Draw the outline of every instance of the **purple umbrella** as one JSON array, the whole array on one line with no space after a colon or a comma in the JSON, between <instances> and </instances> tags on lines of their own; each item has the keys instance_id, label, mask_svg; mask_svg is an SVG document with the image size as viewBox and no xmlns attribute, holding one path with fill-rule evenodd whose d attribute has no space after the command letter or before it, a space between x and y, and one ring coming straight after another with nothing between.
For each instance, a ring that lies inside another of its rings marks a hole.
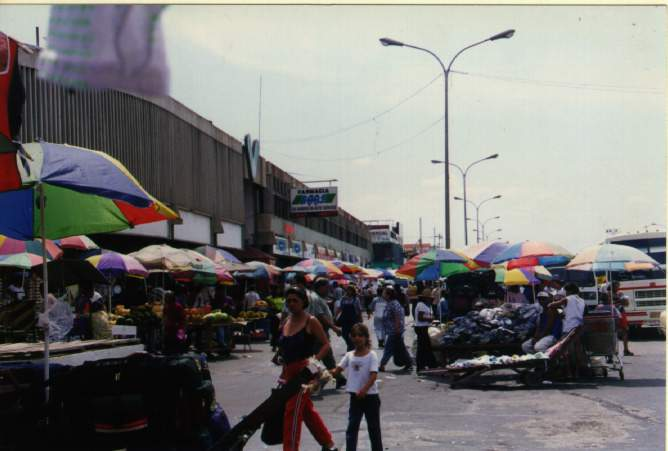
<instances>
[{"instance_id":1,"label":"purple umbrella","mask_svg":"<svg viewBox=\"0 0 668 451\"><path fill-rule=\"evenodd\" d=\"M135 258L119 253L109 251L105 251L104 253L90 257L87 260L96 268L106 276L115 278L121 275L126 274L137 277L148 277L148 272L144 266Z\"/></svg>"}]
</instances>

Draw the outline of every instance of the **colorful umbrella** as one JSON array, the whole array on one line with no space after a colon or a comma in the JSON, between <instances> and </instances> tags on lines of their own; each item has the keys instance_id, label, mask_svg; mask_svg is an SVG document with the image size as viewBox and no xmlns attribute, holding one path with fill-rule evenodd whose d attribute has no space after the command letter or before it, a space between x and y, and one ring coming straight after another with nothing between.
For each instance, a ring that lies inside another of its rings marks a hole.
<instances>
[{"instance_id":1,"label":"colorful umbrella","mask_svg":"<svg viewBox=\"0 0 668 451\"><path fill-rule=\"evenodd\" d=\"M230 273L223 267L207 257L195 251L188 249L179 249L190 259L189 270L185 272L187 278L193 282L205 285L214 285L219 283L226 284L233 284L234 280ZM181 276L177 274L177 279L184 275L182 272Z\"/></svg>"},{"instance_id":2,"label":"colorful umbrella","mask_svg":"<svg viewBox=\"0 0 668 451\"><path fill-rule=\"evenodd\" d=\"M290 267L290 271L302 271L317 276L322 276L335 279L343 278L343 271L336 266L332 261L317 259L307 259L301 261L294 266ZM282 271L286 272L287 268Z\"/></svg>"},{"instance_id":3,"label":"colorful umbrella","mask_svg":"<svg viewBox=\"0 0 668 451\"><path fill-rule=\"evenodd\" d=\"M498 241L492 241L490 242L485 242L470 246L461 250L462 254L475 261L479 266L487 268L491 266L492 263L498 255L505 251L509 246L509 244Z\"/></svg>"},{"instance_id":4,"label":"colorful umbrella","mask_svg":"<svg viewBox=\"0 0 668 451\"><path fill-rule=\"evenodd\" d=\"M21 189L0 192L0 233L18 239L30 240L36 237L55 239L84 234L120 231L140 224L179 218L177 214L147 193L122 164L105 153L66 145L41 142L24 145L16 155L16 166L21 178ZM45 382L49 379L49 342L47 333L44 342L44 352ZM48 290L48 264L43 264L43 296L46 300ZM46 244L44 240L43 253L46 253ZM48 388L46 388L46 398L48 401Z\"/></svg>"},{"instance_id":5,"label":"colorful umbrella","mask_svg":"<svg viewBox=\"0 0 668 451\"><path fill-rule=\"evenodd\" d=\"M24 269L29 269L35 266L42 264L43 260L42 255L42 244L41 240L33 240L25 241L13 239L0 234L0 266L7 267L14 267ZM63 252L52 240L46 240L47 261L57 260L62 256Z\"/></svg>"},{"instance_id":6,"label":"colorful umbrella","mask_svg":"<svg viewBox=\"0 0 668 451\"><path fill-rule=\"evenodd\" d=\"M255 261L250 262L244 263L252 269L249 271L238 271L234 273L234 276L243 278L252 279L273 279L281 274L281 269L273 265L268 264L263 262Z\"/></svg>"},{"instance_id":7,"label":"colorful umbrella","mask_svg":"<svg viewBox=\"0 0 668 451\"><path fill-rule=\"evenodd\" d=\"M508 286L513 285L534 285L538 284L543 280L551 280L551 273L545 268L541 266L516 268L512 269L507 269L501 266L494 269L495 273L495 281Z\"/></svg>"},{"instance_id":8,"label":"colorful umbrella","mask_svg":"<svg viewBox=\"0 0 668 451\"><path fill-rule=\"evenodd\" d=\"M99 249L98 245L85 235L77 235L79 236L66 237L54 242L62 249L72 249L86 251L88 250Z\"/></svg>"},{"instance_id":9,"label":"colorful umbrella","mask_svg":"<svg viewBox=\"0 0 668 451\"><path fill-rule=\"evenodd\" d=\"M341 260L334 260L330 262L332 263L344 273L348 274L352 274L361 273L365 270L361 267L353 263L340 261Z\"/></svg>"},{"instance_id":10,"label":"colorful umbrella","mask_svg":"<svg viewBox=\"0 0 668 451\"><path fill-rule=\"evenodd\" d=\"M555 266L564 265L570 261L572 255L569 251L562 247L551 243L536 241L524 241L512 245L502 252L494 259L493 264L496 264L508 262L508 269L537 266Z\"/></svg>"},{"instance_id":11,"label":"colorful umbrella","mask_svg":"<svg viewBox=\"0 0 668 451\"><path fill-rule=\"evenodd\" d=\"M119 231L141 224L170 219L178 219L178 215L145 191L122 164L105 153L66 145L41 142L24 145L23 150L17 154L17 165L22 181L22 189L0 193L0 232L13 238L27 240L41 235L40 192L44 193L44 237L55 239L84 234Z\"/></svg>"},{"instance_id":12,"label":"colorful umbrella","mask_svg":"<svg viewBox=\"0 0 668 451\"><path fill-rule=\"evenodd\" d=\"M207 257L217 264L222 266L226 270L231 272L236 271L250 270L250 268L243 264L240 260L230 253L222 249L207 245L205 246L200 246L194 250Z\"/></svg>"},{"instance_id":13,"label":"colorful umbrella","mask_svg":"<svg viewBox=\"0 0 668 451\"><path fill-rule=\"evenodd\" d=\"M586 248L577 254L566 266L567 269L594 271L628 271L654 269L660 268L659 263L651 257L639 250L629 246L613 244L601 244Z\"/></svg>"},{"instance_id":14,"label":"colorful umbrella","mask_svg":"<svg viewBox=\"0 0 668 451\"><path fill-rule=\"evenodd\" d=\"M93 256L86 259L97 269L106 276L116 278L122 275L127 274L132 276L144 278L148 276L148 270L136 259L130 256L110 251L104 251L102 254Z\"/></svg>"},{"instance_id":15,"label":"colorful umbrella","mask_svg":"<svg viewBox=\"0 0 668 451\"><path fill-rule=\"evenodd\" d=\"M419 281L435 280L462 272L467 272L479 267L474 261L457 251L446 249L436 249L415 256L410 259L401 267L396 271L396 275L402 275L407 276Z\"/></svg>"}]
</instances>

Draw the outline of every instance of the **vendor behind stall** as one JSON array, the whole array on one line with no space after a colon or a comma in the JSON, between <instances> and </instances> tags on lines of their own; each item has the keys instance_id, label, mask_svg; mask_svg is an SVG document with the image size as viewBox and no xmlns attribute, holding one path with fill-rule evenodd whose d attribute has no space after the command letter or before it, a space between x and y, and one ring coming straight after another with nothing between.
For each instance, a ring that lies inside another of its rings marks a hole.
<instances>
[{"instance_id":1,"label":"vendor behind stall","mask_svg":"<svg viewBox=\"0 0 668 451\"><path fill-rule=\"evenodd\" d=\"M112 331L108 316L105 310L103 302L100 300L91 304L91 317L92 339L112 339Z\"/></svg>"},{"instance_id":2,"label":"vendor behind stall","mask_svg":"<svg viewBox=\"0 0 668 451\"><path fill-rule=\"evenodd\" d=\"M539 352L544 352L558 341L561 336L562 330L562 322L557 310L555 307L549 307L553 298L545 291L542 291L537 294L537 298L543 310L539 316L536 323L536 330L534 336L522 344L523 351L527 354Z\"/></svg>"}]
</instances>

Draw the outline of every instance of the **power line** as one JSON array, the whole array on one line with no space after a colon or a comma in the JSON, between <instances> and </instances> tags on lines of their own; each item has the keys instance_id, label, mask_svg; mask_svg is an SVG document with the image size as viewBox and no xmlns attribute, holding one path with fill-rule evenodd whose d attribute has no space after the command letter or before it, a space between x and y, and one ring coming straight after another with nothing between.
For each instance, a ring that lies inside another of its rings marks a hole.
<instances>
[{"instance_id":1,"label":"power line","mask_svg":"<svg viewBox=\"0 0 668 451\"><path fill-rule=\"evenodd\" d=\"M488 79L550 87L596 91L625 93L636 94L663 94L663 90L649 87L628 86L604 84L547 80L540 80L524 78L451 70L452 73L462 75ZM349 125L326 133L296 138L274 139L268 139L264 140L265 143L274 144L285 144L306 142L324 139L343 134L349 131L374 122L379 118L392 112L417 96L439 79L444 75L440 72L437 76L405 98L394 105L371 117Z\"/></svg>"},{"instance_id":2,"label":"power line","mask_svg":"<svg viewBox=\"0 0 668 451\"><path fill-rule=\"evenodd\" d=\"M385 115L390 113L398 108L418 95L437 80L443 76L442 73L435 77L430 81L408 96L389 108L369 118L352 124L327 133L299 138L265 140L265 143L272 143L277 144L290 143L305 142L322 139L338 135L359 127L373 122L377 119Z\"/></svg>"},{"instance_id":3,"label":"power line","mask_svg":"<svg viewBox=\"0 0 668 451\"><path fill-rule=\"evenodd\" d=\"M306 157L299 155L283 153L271 150L271 153L285 157L309 161L324 162L353 161L368 157L376 156L393 150L398 148L427 132L444 120L444 116L441 116L439 119L433 122L428 126L413 135L412 135L404 140L392 145L367 154L358 155L354 157L328 158L316 158Z\"/></svg>"}]
</instances>

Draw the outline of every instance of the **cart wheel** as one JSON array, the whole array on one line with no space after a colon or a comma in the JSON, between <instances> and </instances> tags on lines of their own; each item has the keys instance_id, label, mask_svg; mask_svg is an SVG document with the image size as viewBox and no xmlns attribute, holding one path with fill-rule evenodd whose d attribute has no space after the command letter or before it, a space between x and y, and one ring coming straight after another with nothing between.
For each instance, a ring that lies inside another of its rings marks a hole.
<instances>
[{"instance_id":1,"label":"cart wheel","mask_svg":"<svg viewBox=\"0 0 668 451\"><path fill-rule=\"evenodd\" d=\"M620 380L624 381L624 373L623 369L620 369L619 372L619 376Z\"/></svg>"}]
</instances>

